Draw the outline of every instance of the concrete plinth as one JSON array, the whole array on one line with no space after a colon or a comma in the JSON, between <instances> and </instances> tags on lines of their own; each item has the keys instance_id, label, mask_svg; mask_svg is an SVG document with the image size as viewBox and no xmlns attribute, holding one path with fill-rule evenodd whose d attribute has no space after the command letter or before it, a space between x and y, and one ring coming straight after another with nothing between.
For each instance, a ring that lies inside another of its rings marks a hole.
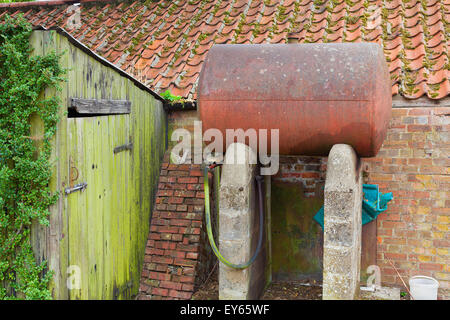
<instances>
[{"instance_id":1,"label":"concrete plinth","mask_svg":"<svg viewBox=\"0 0 450 320\"><path fill-rule=\"evenodd\" d=\"M254 178L256 173L256 153L245 144L235 143L230 145L227 150L222 168L219 204L219 248L223 256L232 263L237 264L245 263L250 259L254 252L259 230L258 219L257 191ZM219 269L219 299L258 299L264 284L264 260L261 255L249 268L242 270L230 268L220 262Z\"/></svg>"},{"instance_id":2,"label":"concrete plinth","mask_svg":"<svg viewBox=\"0 0 450 320\"><path fill-rule=\"evenodd\" d=\"M328 161L324 197L324 238L323 273L323 300L348 300L357 299L359 292L360 267L361 253L361 221L362 199L362 175L360 162L352 147L344 144L338 144L333 146L329 154Z\"/></svg>"},{"instance_id":3,"label":"concrete plinth","mask_svg":"<svg viewBox=\"0 0 450 320\"><path fill-rule=\"evenodd\" d=\"M386 287L374 287L373 291L361 290L364 288L361 288L359 296L360 301L361 300L400 300L400 289L398 288Z\"/></svg>"}]
</instances>

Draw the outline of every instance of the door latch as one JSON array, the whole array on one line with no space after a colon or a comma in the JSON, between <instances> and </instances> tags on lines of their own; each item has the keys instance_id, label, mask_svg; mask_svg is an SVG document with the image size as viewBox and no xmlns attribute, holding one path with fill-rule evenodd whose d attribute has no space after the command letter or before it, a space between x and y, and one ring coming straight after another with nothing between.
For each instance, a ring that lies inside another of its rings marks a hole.
<instances>
[{"instance_id":1,"label":"door latch","mask_svg":"<svg viewBox=\"0 0 450 320\"><path fill-rule=\"evenodd\" d=\"M65 190L65 194L67 195L74 192L81 190L82 191L87 188L87 183L85 182L81 182L83 183L80 183L71 188L66 188Z\"/></svg>"}]
</instances>

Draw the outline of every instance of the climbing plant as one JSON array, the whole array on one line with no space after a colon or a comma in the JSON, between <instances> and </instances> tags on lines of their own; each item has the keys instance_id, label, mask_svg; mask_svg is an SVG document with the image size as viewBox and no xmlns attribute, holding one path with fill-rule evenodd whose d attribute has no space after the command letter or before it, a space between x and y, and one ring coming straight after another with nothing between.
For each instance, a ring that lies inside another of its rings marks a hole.
<instances>
[{"instance_id":1,"label":"climbing plant","mask_svg":"<svg viewBox=\"0 0 450 320\"><path fill-rule=\"evenodd\" d=\"M46 262L37 263L30 242L31 226L33 222L48 226L49 206L57 201L58 195L51 192L49 185L51 174L51 165L50 161L51 147L50 139L54 136L58 119L58 98L54 96L44 96L44 89L60 90L59 82L63 80L64 69L59 66L59 55L52 53L42 56L31 55L32 49L29 41L32 30L31 25L21 16L14 18L7 16L0 23L0 299L51 299L48 285L53 273L47 269ZM31 117L39 117L43 123L44 131L42 137L31 137Z\"/></svg>"}]
</instances>

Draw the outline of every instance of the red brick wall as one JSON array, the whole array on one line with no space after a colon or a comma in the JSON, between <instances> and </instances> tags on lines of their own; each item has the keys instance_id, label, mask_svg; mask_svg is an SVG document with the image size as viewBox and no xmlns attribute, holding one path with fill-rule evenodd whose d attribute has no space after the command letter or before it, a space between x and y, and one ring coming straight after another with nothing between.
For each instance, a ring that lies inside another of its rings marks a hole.
<instances>
[{"instance_id":1,"label":"red brick wall","mask_svg":"<svg viewBox=\"0 0 450 320\"><path fill-rule=\"evenodd\" d=\"M310 197L323 196L323 187L325 182L326 166L327 161L326 157L291 156L280 156L280 167L278 173L271 178L275 181L286 182L297 182L303 185L304 197Z\"/></svg>"},{"instance_id":2,"label":"red brick wall","mask_svg":"<svg viewBox=\"0 0 450 320\"><path fill-rule=\"evenodd\" d=\"M202 173L199 165L190 165L186 164L180 165L169 164L169 151L167 151L161 169L158 191L156 197L155 210L152 215L150 230L145 253L144 262L138 299L190 299L196 286L202 283L212 266L213 261L203 226L204 200Z\"/></svg>"},{"instance_id":3,"label":"red brick wall","mask_svg":"<svg viewBox=\"0 0 450 320\"><path fill-rule=\"evenodd\" d=\"M450 298L450 258L449 254L450 240L449 226L450 200L450 133L450 107L423 107L419 108L394 108L391 122L387 137L377 157L364 160L364 169L367 183L379 184L382 192L393 192L394 200L390 202L386 213L380 214L377 220L378 250L377 264L381 267L382 281L387 284L401 285L401 281L387 259L391 259L406 282L410 276L419 274L435 277L440 283L439 298Z\"/></svg>"}]
</instances>

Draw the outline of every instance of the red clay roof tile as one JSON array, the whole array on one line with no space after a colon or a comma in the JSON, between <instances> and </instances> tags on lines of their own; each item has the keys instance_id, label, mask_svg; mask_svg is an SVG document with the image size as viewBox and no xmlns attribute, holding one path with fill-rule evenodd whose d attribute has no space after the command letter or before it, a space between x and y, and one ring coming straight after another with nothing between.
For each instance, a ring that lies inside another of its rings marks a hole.
<instances>
[{"instance_id":1,"label":"red clay roof tile","mask_svg":"<svg viewBox=\"0 0 450 320\"><path fill-rule=\"evenodd\" d=\"M0 4L0 20L8 13L14 15L22 12L33 25L46 27L59 26L65 28L76 38L97 53L135 76L152 89L158 92L169 90L188 99L195 99L198 79L202 64L208 51L214 43L283 43L287 41L288 34L297 38L301 42L320 42L365 41L376 42L383 46L392 80L392 95L401 94L408 98L417 98L424 95L436 100L450 95L448 46L449 40L450 0L429 0L425 1L377 0L372 1L352 0L324 0L320 2L313 0L204 0L156 1L60 0L24 3ZM81 25L72 29L69 21L76 9L80 13ZM70 7L75 2L80 2L79 7Z\"/></svg>"}]
</instances>

